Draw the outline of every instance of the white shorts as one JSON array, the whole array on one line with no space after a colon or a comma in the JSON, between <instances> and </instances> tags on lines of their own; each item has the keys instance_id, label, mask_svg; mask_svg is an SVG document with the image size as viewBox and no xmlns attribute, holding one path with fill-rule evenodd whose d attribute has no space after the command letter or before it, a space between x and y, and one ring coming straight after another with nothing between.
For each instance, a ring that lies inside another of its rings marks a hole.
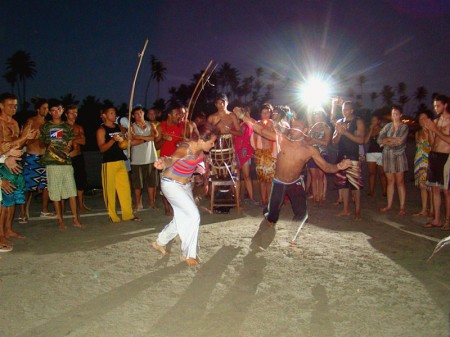
<instances>
[{"instance_id":1,"label":"white shorts","mask_svg":"<svg viewBox=\"0 0 450 337\"><path fill-rule=\"evenodd\" d=\"M377 165L382 166L382 154L381 152L377 152L373 153L367 153L366 156L366 161L369 162L376 162Z\"/></svg>"}]
</instances>

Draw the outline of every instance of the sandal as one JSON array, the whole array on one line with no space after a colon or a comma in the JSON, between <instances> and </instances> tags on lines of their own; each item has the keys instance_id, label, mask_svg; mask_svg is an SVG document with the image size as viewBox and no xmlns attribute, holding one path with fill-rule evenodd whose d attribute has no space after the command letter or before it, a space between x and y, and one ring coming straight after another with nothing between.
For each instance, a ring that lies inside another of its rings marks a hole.
<instances>
[{"instance_id":1,"label":"sandal","mask_svg":"<svg viewBox=\"0 0 450 337\"><path fill-rule=\"evenodd\" d=\"M28 221L27 217L21 217L17 218L20 220L18 221L21 225L22 224L28 223Z\"/></svg>"},{"instance_id":2,"label":"sandal","mask_svg":"<svg viewBox=\"0 0 450 337\"><path fill-rule=\"evenodd\" d=\"M6 244L0 243L0 251L1 253L5 252L9 252L13 250L14 249L10 246Z\"/></svg>"}]
</instances>

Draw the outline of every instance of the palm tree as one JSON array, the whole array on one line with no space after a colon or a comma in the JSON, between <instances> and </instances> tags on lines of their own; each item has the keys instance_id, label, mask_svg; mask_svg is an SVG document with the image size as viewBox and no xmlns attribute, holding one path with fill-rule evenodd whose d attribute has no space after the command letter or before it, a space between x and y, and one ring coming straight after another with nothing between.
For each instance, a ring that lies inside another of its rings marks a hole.
<instances>
[{"instance_id":1,"label":"palm tree","mask_svg":"<svg viewBox=\"0 0 450 337\"><path fill-rule=\"evenodd\" d=\"M7 71L3 76L3 77L11 86L11 93L13 93L15 92L15 88L17 83L17 77L15 73L11 71Z\"/></svg>"},{"instance_id":2,"label":"palm tree","mask_svg":"<svg viewBox=\"0 0 450 337\"><path fill-rule=\"evenodd\" d=\"M225 62L216 73L218 84L222 89L230 98L235 95L240 81L240 77L239 79L240 73L236 68L232 67L230 63Z\"/></svg>"},{"instance_id":3,"label":"palm tree","mask_svg":"<svg viewBox=\"0 0 450 337\"><path fill-rule=\"evenodd\" d=\"M360 75L358 78L358 83L357 83L360 89L360 92L359 93L361 101L362 101L363 93L363 87L367 80L367 79L364 75Z\"/></svg>"},{"instance_id":4,"label":"palm tree","mask_svg":"<svg viewBox=\"0 0 450 337\"><path fill-rule=\"evenodd\" d=\"M12 56L7 59L7 71L13 73L10 75L12 79L12 74L14 74L18 83L19 88L22 86L22 92L20 96L20 90L18 88L19 95L22 99L22 109L25 110L26 100L26 79L33 79L37 72L35 68L36 66L35 62L31 60L31 55L25 51L21 50L15 52Z\"/></svg>"},{"instance_id":5,"label":"palm tree","mask_svg":"<svg viewBox=\"0 0 450 337\"><path fill-rule=\"evenodd\" d=\"M60 97L60 99L64 107L68 106L69 105L77 105L79 104L79 100L78 100L74 97L76 96L71 93L67 93L67 94Z\"/></svg>"},{"instance_id":6,"label":"palm tree","mask_svg":"<svg viewBox=\"0 0 450 337\"><path fill-rule=\"evenodd\" d=\"M426 98L428 94L428 93L427 89L423 86L421 86L417 88L414 94L415 99L417 100L420 105Z\"/></svg>"},{"instance_id":7,"label":"palm tree","mask_svg":"<svg viewBox=\"0 0 450 337\"><path fill-rule=\"evenodd\" d=\"M155 80L157 83L157 99L159 98L160 94L160 82L161 82L165 79L165 75L167 71L167 69L163 64L162 62L157 59L154 55L151 55L150 58L151 71L148 79L145 91L145 98L144 105L147 106L147 100L148 92L151 80Z\"/></svg>"},{"instance_id":8,"label":"palm tree","mask_svg":"<svg viewBox=\"0 0 450 337\"><path fill-rule=\"evenodd\" d=\"M392 87L388 85L385 85L380 93L381 98L382 96L383 103L384 103L386 107L391 107L393 104L393 99L395 95L395 94Z\"/></svg>"},{"instance_id":9,"label":"palm tree","mask_svg":"<svg viewBox=\"0 0 450 337\"><path fill-rule=\"evenodd\" d=\"M379 96L377 92L372 92L370 96L370 97L372 104L372 108L374 108L375 102L378 97Z\"/></svg>"}]
</instances>

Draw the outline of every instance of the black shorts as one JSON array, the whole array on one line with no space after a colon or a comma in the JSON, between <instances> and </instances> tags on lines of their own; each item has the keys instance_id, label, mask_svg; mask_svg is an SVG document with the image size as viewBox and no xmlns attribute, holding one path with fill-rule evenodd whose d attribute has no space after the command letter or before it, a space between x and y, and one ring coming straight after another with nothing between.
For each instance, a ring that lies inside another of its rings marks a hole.
<instances>
[{"instance_id":1,"label":"black shorts","mask_svg":"<svg viewBox=\"0 0 450 337\"><path fill-rule=\"evenodd\" d=\"M445 179L444 168L448 158L449 157L449 153L442 153L430 151L429 156L429 162L427 172L427 186L434 186L439 187L442 189L446 189L449 187L445 185Z\"/></svg>"}]
</instances>

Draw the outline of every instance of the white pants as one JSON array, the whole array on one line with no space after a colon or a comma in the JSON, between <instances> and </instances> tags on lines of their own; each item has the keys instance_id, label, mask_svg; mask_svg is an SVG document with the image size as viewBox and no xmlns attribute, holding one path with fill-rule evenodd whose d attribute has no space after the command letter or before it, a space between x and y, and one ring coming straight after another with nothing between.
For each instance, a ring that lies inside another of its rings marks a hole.
<instances>
[{"instance_id":1,"label":"white pants","mask_svg":"<svg viewBox=\"0 0 450 337\"><path fill-rule=\"evenodd\" d=\"M174 217L170 223L166 225L157 238L157 244L164 246L179 234L181 241L181 252L183 257L188 258L197 258L197 249L200 218L200 214L194 200L191 184L181 184L175 181L171 181L163 177L161 180L161 190L173 208Z\"/></svg>"}]
</instances>

